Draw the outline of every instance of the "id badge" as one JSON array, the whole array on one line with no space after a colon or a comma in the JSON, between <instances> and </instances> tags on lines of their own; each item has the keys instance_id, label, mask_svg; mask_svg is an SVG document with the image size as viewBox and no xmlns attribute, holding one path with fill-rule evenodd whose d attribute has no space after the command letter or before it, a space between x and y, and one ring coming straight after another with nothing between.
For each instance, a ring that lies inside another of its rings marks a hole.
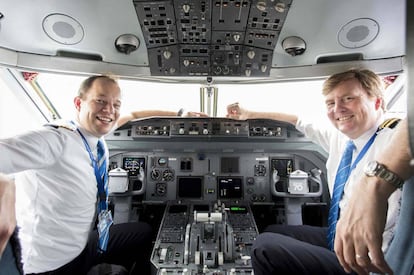
<instances>
[{"instance_id":1,"label":"id badge","mask_svg":"<svg viewBox=\"0 0 414 275\"><path fill-rule=\"evenodd\" d=\"M105 210L104 210L99 213L98 218L98 223L97 227L99 240L98 246L98 250L102 252L106 251L107 246L109 238L109 229L113 222L111 211Z\"/></svg>"}]
</instances>

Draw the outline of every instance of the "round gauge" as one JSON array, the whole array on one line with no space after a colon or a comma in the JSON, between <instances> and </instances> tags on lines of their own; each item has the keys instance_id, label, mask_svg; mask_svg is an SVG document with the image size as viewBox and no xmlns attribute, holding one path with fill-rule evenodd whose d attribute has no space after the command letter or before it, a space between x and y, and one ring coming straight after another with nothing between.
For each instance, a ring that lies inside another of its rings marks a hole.
<instances>
[{"instance_id":1,"label":"round gauge","mask_svg":"<svg viewBox=\"0 0 414 275\"><path fill-rule=\"evenodd\" d=\"M167 187L165 183L158 183L157 185L156 183L155 191L158 196L164 196L167 190Z\"/></svg>"},{"instance_id":2,"label":"round gauge","mask_svg":"<svg viewBox=\"0 0 414 275\"><path fill-rule=\"evenodd\" d=\"M152 180L159 180L161 175L161 172L157 169L153 169L151 172L150 176Z\"/></svg>"},{"instance_id":3,"label":"round gauge","mask_svg":"<svg viewBox=\"0 0 414 275\"><path fill-rule=\"evenodd\" d=\"M168 170L163 171L163 173L162 177L164 181L172 181L174 178L174 172L172 170L166 169Z\"/></svg>"},{"instance_id":4,"label":"round gauge","mask_svg":"<svg viewBox=\"0 0 414 275\"><path fill-rule=\"evenodd\" d=\"M252 185L256 182L255 181L253 177L248 177L247 179L247 183L248 185Z\"/></svg>"},{"instance_id":5,"label":"round gauge","mask_svg":"<svg viewBox=\"0 0 414 275\"><path fill-rule=\"evenodd\" d=\"M158 164L161 166L165 165L167 163L167 159L162 157L161 156L158 160Z\"/></svg>"}]
</instances>

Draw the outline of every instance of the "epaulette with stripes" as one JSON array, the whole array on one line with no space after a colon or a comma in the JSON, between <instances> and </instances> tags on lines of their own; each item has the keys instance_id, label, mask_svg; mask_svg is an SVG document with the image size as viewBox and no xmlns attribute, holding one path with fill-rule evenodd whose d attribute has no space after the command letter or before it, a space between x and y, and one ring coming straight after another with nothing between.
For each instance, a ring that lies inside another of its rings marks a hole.
<instances>
[{"instance_id":1,"label":"epaulette with stripes","mask_svg":"<svg viewBox=\"0 0 414 275\"><path fill-rule=\"evenodd\" d=\"M395 127L400 121L402 119L398 118L388 118L390 119L386 119L378 128L378 130L381 130L385 128L391 128L391 129Z\"/></svg>"},{"instance_id":2,"label":"epaulette with stripes","mask_svg":"<svg viewBox=\"0 0 414 275\"><path fill-rule=\"evenodd\" d=\"M67 129L72 131L76 131L77 127L72 121L61 120L57 120L52 122L51 122L44 125L45 126L50 126L56 128L62 128Z\"/></svg>"}]
</instances>

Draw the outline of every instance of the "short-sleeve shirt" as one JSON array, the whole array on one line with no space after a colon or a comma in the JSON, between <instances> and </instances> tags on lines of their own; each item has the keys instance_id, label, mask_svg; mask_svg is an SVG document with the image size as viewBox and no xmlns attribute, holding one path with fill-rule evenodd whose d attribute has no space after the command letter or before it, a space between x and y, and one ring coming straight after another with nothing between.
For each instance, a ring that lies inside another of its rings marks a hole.
<instances>
[{"instance_id":1,"label":"short-sleeve shirt","mask_svg":"<svg viewBox=\"0 0 414 275\"><path fill-rule=\"evenodd\" d=\"M327 151L329 155L326 163L328 183L330 194L332 194L335 177L345 145L349 138L336 129L332 126L319 125L315 122L307 121L303 118L299 118L295 127L307 137ZM378 128L384 120L382 116L377 122L375 126L353 141L357 149L353 152L353 162L370 138L377 132L377 135L373 143L354 169L351 172L347 182L344 188L344 193L339 205L341 212L345 211L353 190L358 189L357 184L364 173L363 170L366 163L371 160L387 146L394 130L395 129L385 128L379 131ZM383 244L382 248L384 253L393 237L400 210L401 198L401 190L396 190L390 197L388 201L389 205L386 225L383 235Z\"/></svg>"},{"instance_id":2,"label":"short-sleeve shirt","mask_svg":"<svg viewBox=\"0 0 414 275\"><path fill-rule=\"evenodd\" d=\"M39 130L26 133L12 138L0 140L0 171L7 174L15 173L16 191L16 207L17 221L20 228L19 235L22 247L22 256L25 273L38 273L53 270L69 262L79 255L86 245L89 233L92 227L96 211L97 193L97 184L91 160L80 135L77 131L68 127L56 127L46 126ZM84 135L91 148L92 152L96 152L97 138L80 129Z\"/></svg>"}]
</instances>

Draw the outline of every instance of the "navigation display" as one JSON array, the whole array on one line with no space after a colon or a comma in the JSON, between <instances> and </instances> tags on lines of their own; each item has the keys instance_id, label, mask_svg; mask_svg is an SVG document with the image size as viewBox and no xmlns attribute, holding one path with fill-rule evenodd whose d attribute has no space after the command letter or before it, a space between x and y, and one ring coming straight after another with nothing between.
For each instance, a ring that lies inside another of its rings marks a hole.
<instances>
[{"instance_id":1,"label":"navigation display","mask_svg":"<svg viewBox=\"0 0 414 275\"><path fill-rule=\"evenodd\" d=\"M242 198L242 193L243 195L242 188L242 177L218 177L218 193L220 198Z\"/></svg>"},{"instance_id":2,"label":"navigation display","mask_svg":"<svg viewBox=\"0 0 414 275\"><path fill-rule=\"evenodd\" d=\"M203 182L203 177L199 176L185 176L183 177L179 177L177 178L178 186L178 196L179 198L200 199L202 198Z\"/></svg>"},{"instance_id":3,"label":"navigation display","mask_svg":"<svg viewBox=\"0 0 414 275\"><path fill-rule=\"evenodd\" d=\"M135 176L139 173L140 169L145 169L145 158L141 157L124 157L123 160L123 169L127 171L128 171L129 176Z\"/></svg>"}]
</instances>

